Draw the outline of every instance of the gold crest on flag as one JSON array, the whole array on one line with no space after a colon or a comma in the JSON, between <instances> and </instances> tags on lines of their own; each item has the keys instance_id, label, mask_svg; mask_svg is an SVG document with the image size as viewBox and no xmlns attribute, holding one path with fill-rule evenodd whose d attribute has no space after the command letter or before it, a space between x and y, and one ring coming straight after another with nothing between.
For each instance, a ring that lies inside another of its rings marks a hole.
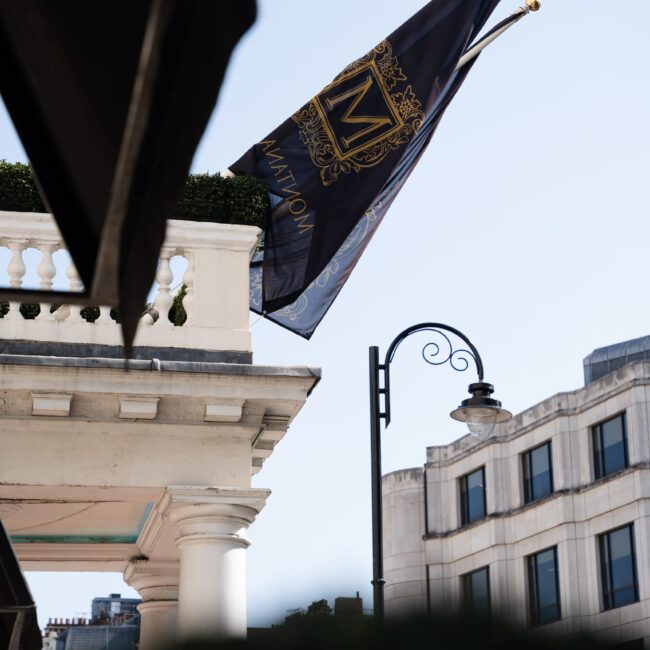
<instances>
[{"instance_id":1,"label":"gold crest on flag","mask_svg":"<svg viewBox=\"0 0 650 650\"><path fill-rule=\"evenodd\" d=\"M390 43L385 39L368 54L351 64L302 109L292 116L298 126L301 140L308 149L311 159L320 169L320 177L324 186L330 186L342 174L357 172L380 163L388 153L407 143L420 127L425 117L419 101L392 51Z\"/></svg>"}]
</instances>

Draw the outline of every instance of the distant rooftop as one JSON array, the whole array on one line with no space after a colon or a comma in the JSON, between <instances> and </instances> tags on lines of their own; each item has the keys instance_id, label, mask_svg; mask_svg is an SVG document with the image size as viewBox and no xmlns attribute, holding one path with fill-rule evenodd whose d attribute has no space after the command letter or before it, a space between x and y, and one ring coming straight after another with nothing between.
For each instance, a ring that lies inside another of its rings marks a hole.
<instances>
[{"instance_id":1,"label":"distant rooftop","mask_svg":"<svg viewBox=\"0 0 650 650\"><path fill-rule=\"evenodd\" d=\"M600 348L595 350L583 360L585 385L591 383L631 362L646 360L650 362L650 335Z\"/></svg>"},{"instance_id":2,"label":"distant rooftop","mask_svg":"<svg viewBox=\"0 0 650 650\"><path fill-rule=\"evenodd\" d=\"M66 650L133 650L136 646L139 634L139 627L134 625L123 625L121 626L91 626L68 628L57 640L57 649Z\"/></svg>"}]
</instances>

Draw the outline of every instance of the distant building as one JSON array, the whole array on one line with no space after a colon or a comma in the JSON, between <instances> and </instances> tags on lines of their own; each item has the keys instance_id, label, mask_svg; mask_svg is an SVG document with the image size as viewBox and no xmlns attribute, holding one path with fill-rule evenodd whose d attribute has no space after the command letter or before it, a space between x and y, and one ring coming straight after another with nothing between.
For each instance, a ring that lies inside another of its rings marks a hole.
<instances>
[{"instance_id":1,"label":"distant building","mask_svg":"<svg viewBox=\"0 0 650 650\"><path fill-rule=\"evenodd\" d=\"M283 624L299 621L305 618L309 618L323 616L348 617L363 616L363 600L357 592L355 597L336 597L334 603L334 610L330 607L327 599L322 599L317 601L313 601L307 608L297 608L288 610Z\"/></svg>"},{"instance_id":2,"label":"distant building","mask_svg":"<svg viewBox=\"0 0 650 650\"><path fill-rule=\"evenodd\" d=\"M142 602L140 599L122 598L120 594L113 593L106 597L97 597L92 600L90 621L84 618L68 619L50 619L43 633L43 650L137 650L140 630L140 616L136 607Z\"/></svg>"},{"instance_id":3,"label":"distant building","mask_svg":"<svg viewBox=\"0 0 650 650\"><path fill-rule=\"evenodd\" d=\"M61 619L57 618L50 618L43 632L43 650L57 650L57 640L61 634L71 627L86 626L88 622L86 618Z\"/></svg>"},{"instance_id":4,"label":"distant building","mask_svg":"<svg viewBox=\"0 0 650 650\"><path fill-rule=\"evenodd\" d=\"M502 424L491 438L482 441L468 435L446 446L428 447L425 467L397 471L383 477L386 598L386 615L421 610L453 611L463 607L504 616L522 626L566 633L593 632L614 643L632 641L640 647L650 647L650 361L650 337L597 350L585 360L586 385L578 390L556 394Z\"/></svg>"},{"instance_id":5,"label":"distant building","mask_svg":"<svg viewBox=\"0 0 650 650\"><path fill-rule=\"evenodd\" d=\"M122 598L120 593L113 593L106 597L99 597L93 598L91 606L91 618L92 622L102 621L113 624L118 624L124 622L138 614L137 606L142 602L141 599L127 598Z\"/></svg>"},{"instance_id":6,"label":"distant building","mask_svg":"<svg viewBox=\"0 0 650 650\"><path fill-rule=\"evenodd\" d=\"M334 607L334 615L337 617L354 617L363 615L363 601L358 592L357 592L355 597L339 597L335 598Z\"/></svg>"}]
</instances>

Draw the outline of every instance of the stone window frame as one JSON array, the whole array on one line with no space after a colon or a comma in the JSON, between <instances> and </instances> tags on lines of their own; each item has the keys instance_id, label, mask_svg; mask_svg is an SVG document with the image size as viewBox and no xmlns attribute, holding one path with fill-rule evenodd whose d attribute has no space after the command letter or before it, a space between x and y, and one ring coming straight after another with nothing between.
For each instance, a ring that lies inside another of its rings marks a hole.
<instances>
[{"instance_id":1,"label":"stone window frame","mask_svg":"<svg viewBox=\"0 0 650 650\"><path fill-rule=\"evenodd\" d=\"M558 547L556 545L539 550L525 557L527 583L528 607L529 624L533 627L550 624L558 621L562 619L562 608L560 590L559 568L558 555ZM549 551L553 551L555 571L555 589L556 599L554 604L541 607L538 605L539 595L537 587L539 583L538 570L536 559L538 556ZM557 607L557 618L547 621L541 621L540 613L542 609L546 609L552 606Z\"/></svg>"},{"instance_id":2,"label":"stone window frame","mask_svg":"<svg viewBox=\"0 0 650 650\"><path fill-rule=\"evenodd\" d=\"M490 576L490 564L475 569L460 576L462 589L461 593L463 606L466 610L475 614L481 614L488 617L491 615L492 605L491 583ZM486 572L487 596L487 611L483 612L475 606L472 596L472 584L471 579L476 573Z\"/></svg>"},{"instance_id":3,"label":"stone window frame","mask_svg":"<svg viewBox=\"0 0 650 650\"><path fill-rule=\"evenodd\" d=\"M600 480L630 466L629 449L629 440L626 411L625 410L594 424L590 428L590 442L591 444L593 472L594 480ZM602 451L599 456L598 448L603 449L603 437L602 426L620 418L622 423L624 458L624 467L605 474L605 464Z\"/></svg>"},{"instance_id":4,"label":"stone window frame","mask_svg":"<svg viewBox=\"0 0 650 650\"><path fill-rule=\"evenodd\" d=\"M554 484L554 479L552 453L552 440L550 439L544 442L526 450L521 455L522 480L523 492L523 500L524 506L554 493L555 489ZM531 458L531 453L543 447L547 447L548 460L550 480L550 491L545 494L537 496L533 493Z\"/></svg>"},{"instance_id":5,"label":"stone window frame","mask_svg":"<svg viewBox=\"0 0 650 650\"><path fill-rule=\"evenodd\" d=\"M620 526L614 528L597 535L597 545L599 561L600 583L601 611L607 611L639 602L640 601L638 568L637 563L636 551L635 528L634 521L630 523ZM614 602L616 592L624 588L613 589L613 579L609 576L608 567L611 566L611 560L607 556L611 555L611 550L609 542L609 535L628 528L630 547L632 562L633 583L624 587L626 589L633 587L634 591L634 600L618 605Z\"/></svg>"},{"instance_id":6,"label":"stone window frame","mask_svg":"<svg viewBox=\"0 0 650 650\"><path fill-rule=\"evenodd\" d=\"M487 500L486 477L485 464L465 474L458 478L460 502L460 517L461 527L471 524L487 517ZM469 477L480 471L482 474L481 485L482 483L483 508L483 514L470 520L469 513L469 492L467 488L467 482Z\"/></svg>"}]
</instances>

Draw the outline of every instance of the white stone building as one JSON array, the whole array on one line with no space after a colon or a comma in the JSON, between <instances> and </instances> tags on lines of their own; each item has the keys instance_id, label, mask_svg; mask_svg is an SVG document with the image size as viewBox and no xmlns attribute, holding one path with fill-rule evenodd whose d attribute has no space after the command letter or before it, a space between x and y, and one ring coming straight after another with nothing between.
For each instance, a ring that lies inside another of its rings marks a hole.
<instances>
[{"instance_id":1,"label":"white stone building","mask_svg":"<svg viewBox=\"0 0 650 650\"><path fill-rule=\"evenodd\" d=\"M159 319L144 315L136 338L134 356L127 371L121 355L119 327L104 306L94 324L82 319L79 306L64 306L51 313L45 304L36 320L24 320L16 303L0 321L0 513L24 571L120 571L142 597L140 650L152 650L177 635L211 634L236 637L246 633L245 551L249 543L245 533L264 506L270 491L251 488L251 476L259 471L321 377L319 370L305 367L268 367L253 364L248 305L248 266L260 230L253 227L170 221L157 275L155 306ZM56 273L57 253L64 245L50 215L0 213L0 246L10 250L7 272L13 286L20 287L26 272L24 250L38 249L37 272L41 287L49 290ZM167 317L175 284L188 286L183 305L189 318L182 326L174 326ZM174 278L169 259L183 256L188 264L182 278ZM70 290L80 289L74 267L67 268Z\"/></svg>"},{"instance_id":2,"label":"white stone building","mask_svg":"<svg viewBox=\"0 0 650 650\"><path fill-rule=\"evenodd\" d=\"M648 359L650 336L633 355L624 344L597 351L586 360L586 387L552 396L499 426L491 438L481 441L468 435L448 445L428 448L425 467L397 471L383 477L385 589L387 615L438 608L450 612L464 605L507 617L519 625L546 631L595 632L613 643L631 641L650 648L650 363L642 360L622 365L632 359ZM608 358L617 357L614 363L601 363Z\"/></svg>"}]
</instances>

